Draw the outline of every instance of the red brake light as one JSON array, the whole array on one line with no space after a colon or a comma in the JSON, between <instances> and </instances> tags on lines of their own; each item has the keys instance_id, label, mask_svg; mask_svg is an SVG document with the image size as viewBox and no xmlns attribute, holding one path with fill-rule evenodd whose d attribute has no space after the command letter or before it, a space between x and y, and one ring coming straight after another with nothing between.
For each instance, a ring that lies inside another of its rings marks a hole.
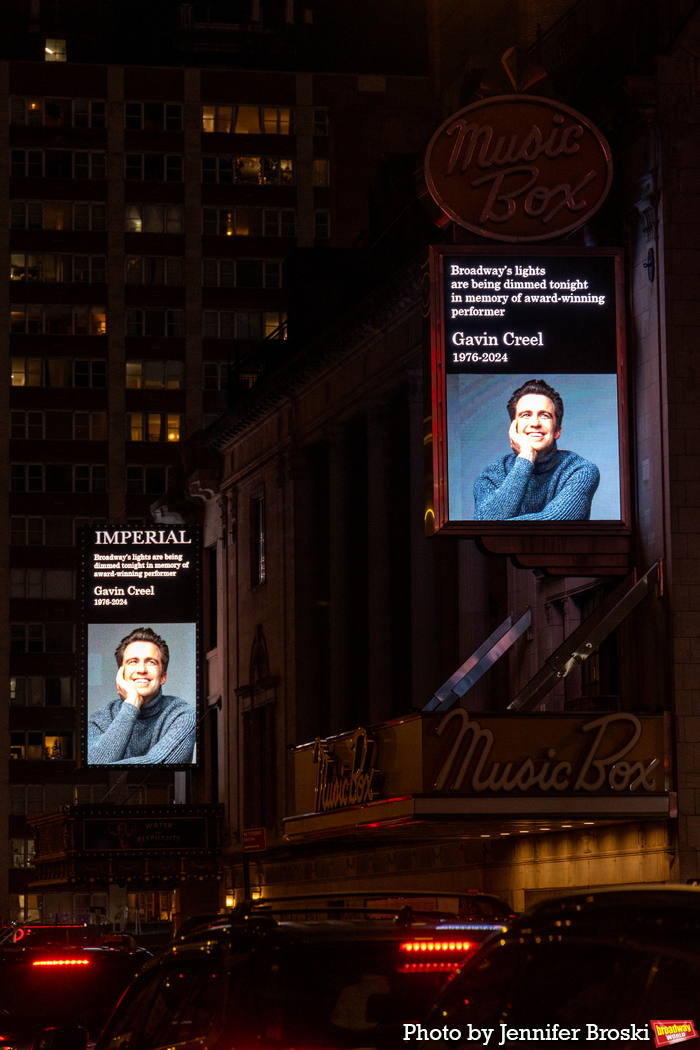
<instances>
[{"instance_id":1,"label":"red brake light","mask_svg":"<svg viewBox=\"0 0 700 1050\"><path fill-rule=\"evenodd\" d=\"M439 972L454 973L461 968L461 960L459 961L445 961L407 962L400 965L397 969L397 973L434 973Z\"/></svg>"},{"instance_id":2,"label":"red brake light","mask_svg":"<svg viewBox=\"0 0 700 1050\"><path fill-rule=\"evenodd\" d=\"M444 942L421 940L403 942L400 946L401 951L414 952L463 952L470 951L473 946L469 941L449 941Z\"/></svg>"},{"instance_id":3,"label":"red brake light","mask_svg":"<svg viewBox=\"0 0 700 1050\"><path fill-rule=\"evenodd\" d=\"M431 941L426 939L403 942L400 946L400 950L409 954L415 958L420 955L421 961L401 962L398 968L398 973L456 972L476 946L469 941ZM445 958L451 954L454 958ZM429 956L433 957L428 961Z\"/></svg>"},{"instance_id":4,"label":"red brake light","mask_svg":"<svg viewBox=\"0 0 700 1050\"><path fill-rule=\"evenodd\" d=\"M86 966L90 964L88 959L81 958L79 959L64 959L36 960L31 964L36 967L51 966Z\"/></svg>"}]
</instances>

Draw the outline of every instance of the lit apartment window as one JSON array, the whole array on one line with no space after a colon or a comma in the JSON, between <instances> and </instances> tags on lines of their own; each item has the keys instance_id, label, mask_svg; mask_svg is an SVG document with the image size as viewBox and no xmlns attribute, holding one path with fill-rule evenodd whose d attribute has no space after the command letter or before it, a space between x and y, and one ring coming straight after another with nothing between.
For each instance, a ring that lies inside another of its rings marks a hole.
<instances>
[{"instance_id":1,"label":"lit apartment window","mask_svg":"<svg viewBox=\"0 0 700 1050\"><path fill-rule=\"evenodd\" d=\"M44 45L45 61L56 62L64 62L67 60L66 39L51 38L47 38Z\"/></svg>"},{"instance_id":2,"label":"lit apartment window","mask_svg":"<svg viewBox=\"0 0 700 1050\"><path fill-rule=\"evenodd\" d=\"M296 212L292 209L265 209L258 207L240 207L224 206L222 207L205 207L202 211L202 235L226 236L275 237L296 238Z\"/></svg>"},{"instance_id":3,"label":"lit apartment window","mask_svg":"<svg viewBox=\"0 0 700 1050\"><path fill-rule=\"evenodd\" d=\"M11 386L28 386L39 387L44 385L44 361L39 358L22 358L16 357L11 359Z\"/></svg>"},{"instance_id":4,"label":"lit apartment window","mask_svg":"<svg viewBox=\"0 0 700 1050\"><path fill-rule=\"evenodd\" d=\"M76 306L52 304L41 305L37 304L16 304L11 306L10 332L14 334L22 333L52 335L85 335L98 336L106 334L106 315L104 306Z\"/></svg>"},{"instance_id":5,"label":"lit apartment window","mask_svg":"<svg viewBox=\"0 0 700 1050\"><path fill-rule=\"evenodd\" d=\"M146 440L150 442L160 442L162 430L162 416L158 413L147 413L145 419L146 426L145 427Z\"/></svg>"},{"instance_id":6,"label":"lit apartment window","mask_svg":"<svg viewBox=\"0 0 700 1050\"><path fill-rule=\"evenodd\" d=\"M184 281L184 259L178 257L148 256L127 256L125 263L125 280L127 284L154 285L182 285Z\"/></svg>"},{"instance_id":7,"label":"lit apartment window","mask_svg":"<svg viewBox=\"0 0 700 1050\"><path fill-rule=\"evenodd\" d=\"M125 107L125 128L134 130L157 131L182 131L182 103L146 102L126 102Z\"/></svg>"},{"instance_id":8,"label":"lit apartment window","mask_svg":"<svg viewBox=\"0 0 700 1050\"><path fill-rule=\"evenodd\" d=\"M10 123L13 125L42 126L44 122L44 99L40 97L12 97L10 100Z\"/></svg>"},{"instance_id":9,"label":"lit apartment window","mask_svg":"<svg viewBox=\"0 0 700 1050\"><path fill-rule=\"evenodd\" d=\"M127 441L170 442L176 442L180 441L181 419L180 414L164 413L127 413Z\"/></svg>"},{"instance_id":10,"label":"lit apartment window","mask_svg":"<svg viewBox=\"0 0 700 1050\"><path fill-rule=\"evenodd\" d=\"M14 96L10 101L10 121L12 125L27 126L67 127L86 127L105 128L106 106L103 100L61 98L23 97Z\"/></svg>"},{"instance_id":11,"label":"lit apartment window","mask_svg":"<svg viewBox=\"0 0 700 1050\"><path fill-rule=\"evenodd\" d=\"M72 733L55 731L12 731L11 736L10 759L31 761L42 760L64 760L73 758Z\"/></svg>"},{"instance_id":12,"label":"lit apartment window","mask_svg":"<svg viewBox=\"0 0 700 1050\"><path fill-rule=\"evenodd\" d=\"M294 133L294 111L288 107L263 107L251 105L224 105L220 106L202 106L202 130L206 133L266 134L290 135Z\"/></svg>"},{"instance_id":13,"label":"lit apartment window","mask_svg":"<svg viewBox=\"0 0 700 1050\"><path fill-rule=\"evenodd\" d=\"M184 361L143 360L126 361L126 389L146 389L171 390L183 388L184 378Z\"/></svg>"},{"instance_id":14,"label":"lit apartment window","mask_svg":"<svg viewBox=\"0 0 700 1050\"><path fill-rule=\"evenodd\" d=\"M41 281L49 282L106 283L106 256L75 255L40 253L12 253L10 257L10 280L30 282Z\"/></svg>"},{"instance_id":15,"label":"lit apartment window","mask_svg":"<svg viewBox=\"0 0 700 1050\"><path fill-rule=\"evenodd\" d=\"M325 187L329 186L329 163L327 158L314 158L313 163L313 185L316 187Z\"/></svg>"},{"instance_id":16,"label":"lit apartment window","mask_svg":"<svg viewBox=\"0 0 700 1050\"><path fill-rule=\"evenodd\" d=\"M286 314L278 311L205 311L203 313L203 337L213 339L225 339L260 340L264 338L275 338L286 339Z\"/></svg>"},{"instance_id":17,"label":"lit apartment window","mask_svg":"<svg viewBox=\"0 0 700 1050\"><path fill-rule=\"evenodd\" d=\"M125 209L125 232L136 233L158 233L179 234L183 233L183 205L133 204L126 204Z\"/></svg>"},{"instance_id":18,"label":"lit apartment window","mask_svg":"<svg viewBox=\"0 0 700 1050\"><path fill-rule=\"evenodd\" d=\"M230 133L233 123L233 106L204 106L202 110L202 130L206 133Z\"/></svg>"},{"instance_id":19,"label":"lit apartment window","mask_svg":"<svg viewBox=\"0 0 700 1050\"><path fill-rule=\"evenodd\" d=\"M202 181L206 183L253 185L291 185L293 181L293 162L291 158L251 156L209 156L202 158Z\"/></svg>"},{"instance_id":20,"label":"lit apartment window","mask_svg":"<svg viewBox=\"0 0 700 1050\"><path fill-rule=\"evenodd\" d=\"M30 229L104 231L106 227L106 207L105 203L58 201L12 201L10 207L10 227L16 229Z\"/></svg>"},{"instance_id":21,"label":"lit apartment window","mask_svg":"<svg viewBox=\"0 0 700 1050\"><path fill-rule=\"evenodd\" d=\"M127 413L127 440L140 442L144 440L144 430L143 425L144 413Z\"/></svg>"},{"instance_id":22,"label":"lit apartment window","mask_svg":"<svg viewBox=\"0 0 700 1050\"><path fill-rule=\"evenodd\" d=\"M34 839L18 838L11 838L12 860L12 867L15 869L22 869L32 867L35 851L35 846Z\"/></svg>"}]
</instances>

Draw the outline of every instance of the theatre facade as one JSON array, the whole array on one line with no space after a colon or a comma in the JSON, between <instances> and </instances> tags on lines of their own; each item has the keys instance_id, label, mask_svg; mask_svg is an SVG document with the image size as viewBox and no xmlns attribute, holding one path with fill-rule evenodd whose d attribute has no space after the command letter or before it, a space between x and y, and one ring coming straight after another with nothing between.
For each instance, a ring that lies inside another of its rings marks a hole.
<instances>
[{"instance_id":1,"label":"theatre facade","mask_svg":"<svg viewBox=\"0 0 700 1050\"><path fill-rule=\"evenodd\" d=\"M580 436L614 428L615 504L585 520L481 523L472 512L454 512L450 490L449 385L436 362L435 281L429 254L508 258L528 267L542 247L531 223L499 240L443 211L443 224L426 228L419 203L400 220L409 233L374 245L392 265L330 325L254 385L190 452L188 504L204 528L205 562L209 567L210 650L206 653L208 702L217 708L206 739L206 791L226 805L222 892L239 901L244 893L243 831L265 829L265 849L246 855L252 894L268 897L315 891L337 900L349 892L457 894L477 890L505 897L516 910L564 889L634 882L662 883L697 879L700 842L700 644L700 516L698 335L700 326L700 107L688 101L700 42L700 18L693 16L671 51L657 59L655 76L629 78L611 104L585 116L608 148L615 174L603 173L599 208L576 223L585 191L567 177L559 233L547 243L555 258L616 258L613 367L586 368L584 347L573 365L578 324L560 322L556 361L534 357L507 369L512 391L528 373L576 377L576 397L566 402L560 447L568 449L566 424ZM501 219L512 202L501 181L479 205L483 225ZM493 421L465 400L460 421L470 442ZM557 203L550 188L529 199L532 214ZM494 410L508 452L507 396ZM537 339L546 328L519 328L506 317L506 331ZM468 383L494 381L495 371L474 369ZM473 332L472 319L459 317L459 331ZM615 378L587 386L586 376Z\"/></svg>"}]
</instances>

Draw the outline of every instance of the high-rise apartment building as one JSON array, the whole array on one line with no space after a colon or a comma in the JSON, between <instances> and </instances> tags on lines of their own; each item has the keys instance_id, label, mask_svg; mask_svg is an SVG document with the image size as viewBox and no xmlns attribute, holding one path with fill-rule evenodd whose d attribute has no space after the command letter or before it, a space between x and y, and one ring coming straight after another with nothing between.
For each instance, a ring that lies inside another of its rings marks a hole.
<instances>
[{"instance_id":1,"label":"high-rise apartment building","mask_svg":"<svg viewBox=\"0 0 700 1050\"><path fill-rule=\"evenodd\" d=\"M10 679L10 914L12 918L79 919L98 908L111 915L124 904L101 886L67 888L38 895L31 886L32 838L25 819L38 811L76 802L166 801L172 797L172 776L112 775L80 769L76 685L77 603L75 536L80 524L151 521L151 505L163 499L179 468L181 442L223 413L231 397L254 382L261 358L287 353L288 260L302 249L327 248L329 260L358 240L369 223L369 191L380 156L418 151L434 120L426 80L420 78L75 64L59 59L0 65L2 146L6 162L0 169L0 208L9 217L1 241L8 274L5 303L9 401ZM168 912L167 894L129 901L151 919Z\"/></svg>"}]
</instances>

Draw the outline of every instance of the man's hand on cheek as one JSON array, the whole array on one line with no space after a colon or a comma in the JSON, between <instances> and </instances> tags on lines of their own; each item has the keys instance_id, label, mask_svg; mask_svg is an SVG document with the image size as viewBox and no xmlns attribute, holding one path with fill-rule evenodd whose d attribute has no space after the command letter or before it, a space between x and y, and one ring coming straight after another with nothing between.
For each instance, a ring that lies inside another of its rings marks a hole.
<instances>
[{"instance_id":1,"label":"man's hand on cheek","mask_svg":"<svg viewBox=\"0 0 700 1050\"><path fill-rule=\"evenodd\" d=\"M118 693L124 702L131 704L140 709L144 701L133 683L125 679L124 674L124 668L122 664L119 669L116 678L116 682Z\"/></svg>"},{"instance_id":2,"label":"man's hand on cheek","mask_svg":"<svg viewBox=\"0 0 700 1050\"><path fill-rule=\"evenodd\" d=\"M513 419L509 431L509 437L511 448L516 455L526 459L533 464L536 460L537 456L537 452L532 446L526 434L519 433L517 427L517 420Z\"/></svg>"}]
</instances>

